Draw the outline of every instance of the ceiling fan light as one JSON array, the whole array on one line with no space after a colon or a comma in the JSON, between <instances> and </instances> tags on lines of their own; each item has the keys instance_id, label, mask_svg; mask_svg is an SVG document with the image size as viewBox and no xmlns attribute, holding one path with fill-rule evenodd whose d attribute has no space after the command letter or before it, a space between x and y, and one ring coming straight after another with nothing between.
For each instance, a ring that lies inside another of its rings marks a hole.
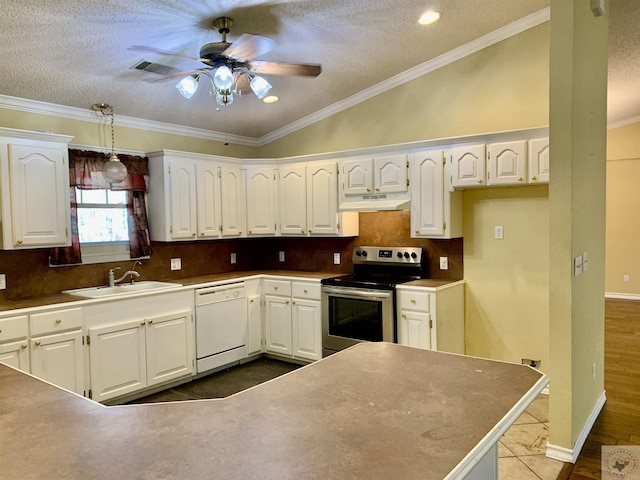
<instances>
[{"instance_id":1,"label":"ceiling fan light","mask_svg":"<svg viewBox=\"0 0 640 480\"><path fill-rule=\"evenodd\" d=\"M233 87L233 74L230 68L224 65L217 68L214 73L213 78L214 85L216 89L224 94L226 92L230 92Z\"/></svg>"},{"instance_id":2,"label":"ceiling fan light","mask_svg":"<svg viewBox=\"0 0 640 480\"><path fill-rule=\"evenodd\" d=\"M118 158L116 154L112 153L110 156L108 161L103 164L103 175L105 179L108 183L117 183L121 182L125 179L127 175L127 171L126 167Z\"/></svg>"},{"instance_id":3,"label":"ceiling fan light","mask_svg":"<svg viewBox=\"0 0 640 480\"><path fill-rule=\"evenodd\" d=\"M190 99L196 92L198 88L199 77L196 75L191 75L182 79L176 86L176 87L183 97Z\"/></svg>"},{"instance_id":4,"label":"ceiling fan light","mask_svg":"<svg viewBox=\"0 0 640 480\"><path fill-rule=\"evenodd\" d=\"M418 21L419 24L424 25L428 25L434 23L440 19L441 15L441 13L437 11L430 10L422 14Z\"/></svg>"},{"instance_id":5,"label":"ceiling fan light","mask_svg":"<svg viewBox=\"0 0 640 480\"><path fill-rule=\"evenodd\" d=\"M270 95L272 96L268 96L262 99L263 103L268 104L277 103L275 102L279 101L279 97L278 96Z\"/></svg>"},{"instance_id":6,"label":"ceiling fan light","mask_svg":"<svg viewBox=\"0 0 640 480\"><path fill-rule=\"evenodd\" d=\"M226 95L219 92L216 92L216 102L222 106L227 106L233 103L233 94L229 93L231 94Z\"/></svg>"},{"instance_id":7,"label":"ceiling fan light","mask_svg":"<svg viewBox=\"0 0 640 480\"><path fill-rule=\"evenodd\" d=\"M262 100L264 98L272 87L270 83L263 78L259 76L254 76L250 81L250 86L255 95Z\"/></svg>"}]
</instances>

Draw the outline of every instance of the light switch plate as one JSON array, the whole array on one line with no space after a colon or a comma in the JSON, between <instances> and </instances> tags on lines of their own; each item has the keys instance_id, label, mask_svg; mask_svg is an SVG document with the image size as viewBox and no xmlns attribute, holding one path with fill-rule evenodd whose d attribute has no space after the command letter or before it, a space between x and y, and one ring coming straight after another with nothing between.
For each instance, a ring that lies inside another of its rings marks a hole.
<instances>
[{"instance_id":1,"label":"light switch plate","mask_svg":"<svg viewBox=\"0 0 640 480\"><path fill-rule=\"evenodd\" d=\"M504 230L503 226L499 225L496 225L494 228L494 238L497 239L503 239L504 237Z\"/></svg>"},{"instance_id":2,"label":"light switch plate","mask_svg":"<svg viewBox=\"0 0 640 480\"><path fill-rule=\"evenodd\" d=\"M182 270L181 269L181 258L172 258L170 262L170 267L172 271Z\"/></svg>"},{"instance_id":3,"label":"light switch plate","mask_svg":"<svg viewBox=\"0 0 640 480\"><path fill-rule=\"evenodd\" d=\"M237 260L237 258L236 253L231 253L230 256L230 262L231 264L235 264Z\"/></svg>"},{"instance_id":4,"label":"light switch plate","mask_svg":"<svg viewBox=\"0 0 640 480\"><path fill-rule=\"evenodd\" d=\"M333 262L335 265L339 265L341 262L341 256L340 252L335 252L333 255Z\"/></svg>"},{"instance_id":5,"label":"light switch plate","mask_svg":"<svg viewBox=\"0 0 640 480\"><path fill-rule=\"evenodd\" d=\"M441 270L448 270L448 257L439 257L440 267Z\"/></svg>"},{"instance_id":6,"label":"light switch plate","mask_svg":"<svg viewBox=\"0 0 640 480\"><path fill-rule=\"evenodd\" d=\"M283 251L279 251L279 253L278 257L280 262L285 262L285 252Z\"/></svg>"},{"instance_id":7,"label":"light switch plate","mask_svg":"<svg viewBox=\"0 0 640 480\"><path fill-rule=\"evenodd\" d=\"M579 256L574 258L574 276L576 277L582 274L583 272L583 259L582 255Z\"/></svg>"},{"instance_id":8,"label":"light switch plate","mask_svg":"<svg viewBox=\"0 0 640 480\"><path fill-rule=\"evenodd\" d=\"M6 281L6 274L0 274L0 290L4 290L7 288Z\"/></svg>"},{"instance_id":9,"label":"light switch plate","mask_svg":"<svg viewBox=\"0 0 640 480\"><path fill-rule=\"evenodd\" d=\"M588 253L586 252L584 252L582 256L583 258L583 265L582 269L583 273L586 273L588 269Z\"/></svg>"}]
</instances>

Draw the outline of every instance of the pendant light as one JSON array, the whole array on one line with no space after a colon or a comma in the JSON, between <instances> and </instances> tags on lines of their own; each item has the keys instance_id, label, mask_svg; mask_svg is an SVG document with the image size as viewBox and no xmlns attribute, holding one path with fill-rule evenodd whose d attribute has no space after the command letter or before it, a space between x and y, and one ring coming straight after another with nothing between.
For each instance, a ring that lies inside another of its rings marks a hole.
<instances>
[{"instance_id":1,"label":"pendant light","mask_svg":"<svg viewBox=\"0 0 640 480\"><path fill-rule=\"evenodd\" d=\"M115 144L114 121L114 113L113 108L111 105L104 103L97 103L92 105L92 110L101 112L105 116L111 116L111 152L108 161L105 162L103 166L103 171L104 179L110 184L122 182L127 177L127 171L126 167L118 158L114 150Z\"/></svg>"}]
</instances>

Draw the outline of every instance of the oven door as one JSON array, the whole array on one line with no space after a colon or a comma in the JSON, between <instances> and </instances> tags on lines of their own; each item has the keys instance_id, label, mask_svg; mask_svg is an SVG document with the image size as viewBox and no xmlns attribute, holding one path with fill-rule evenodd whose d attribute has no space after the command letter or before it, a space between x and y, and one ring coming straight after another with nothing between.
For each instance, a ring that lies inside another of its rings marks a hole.
<instances>
[{"instance_id":1,"label":"oven door","mask_svg":"<svg viewBox=\"0 0 640 480\"><path fill-rule=\"evenodd\" d=\"M378 290L361 288L345 287L322 286L322 331L323 357L363 341L380 341L395 342L394 292L389 290Z\"/></svg>"}]
</instances>

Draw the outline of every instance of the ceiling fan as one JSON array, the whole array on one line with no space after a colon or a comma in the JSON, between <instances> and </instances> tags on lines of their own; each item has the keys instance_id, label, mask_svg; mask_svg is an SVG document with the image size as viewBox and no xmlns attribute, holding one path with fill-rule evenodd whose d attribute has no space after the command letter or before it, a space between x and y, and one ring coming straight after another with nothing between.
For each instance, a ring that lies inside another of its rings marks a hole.
<instances>
[{"instance_id":1,"label":"ceiling fan","mask_svg":"<svg viewBox=\"0 0 640 480\"><path fill-rule=\"evenodd\" d=\"M260 74L269 75L291 75L315 77L321 73L321 65L257 60L256 58L272 49L275 42L268 37L251 34L243 34L233 43L227 42L226 38L234 21L227 17L219 17L212 22L222 37L221 41L205 44L200 49L198 58L178 53L165 51L152 47L137 45L128 48L132 50L146 51L185 58L203 63L205 66L155 79L151 82L165 81L180 77L184 78L175 86L185 98L191 98L196 91L201 78L205 77L210 80L213 88L212 94L221 106L232 104L234 96L252 91L262 100L272 87Z\"/></svg>"}]
</instances>

